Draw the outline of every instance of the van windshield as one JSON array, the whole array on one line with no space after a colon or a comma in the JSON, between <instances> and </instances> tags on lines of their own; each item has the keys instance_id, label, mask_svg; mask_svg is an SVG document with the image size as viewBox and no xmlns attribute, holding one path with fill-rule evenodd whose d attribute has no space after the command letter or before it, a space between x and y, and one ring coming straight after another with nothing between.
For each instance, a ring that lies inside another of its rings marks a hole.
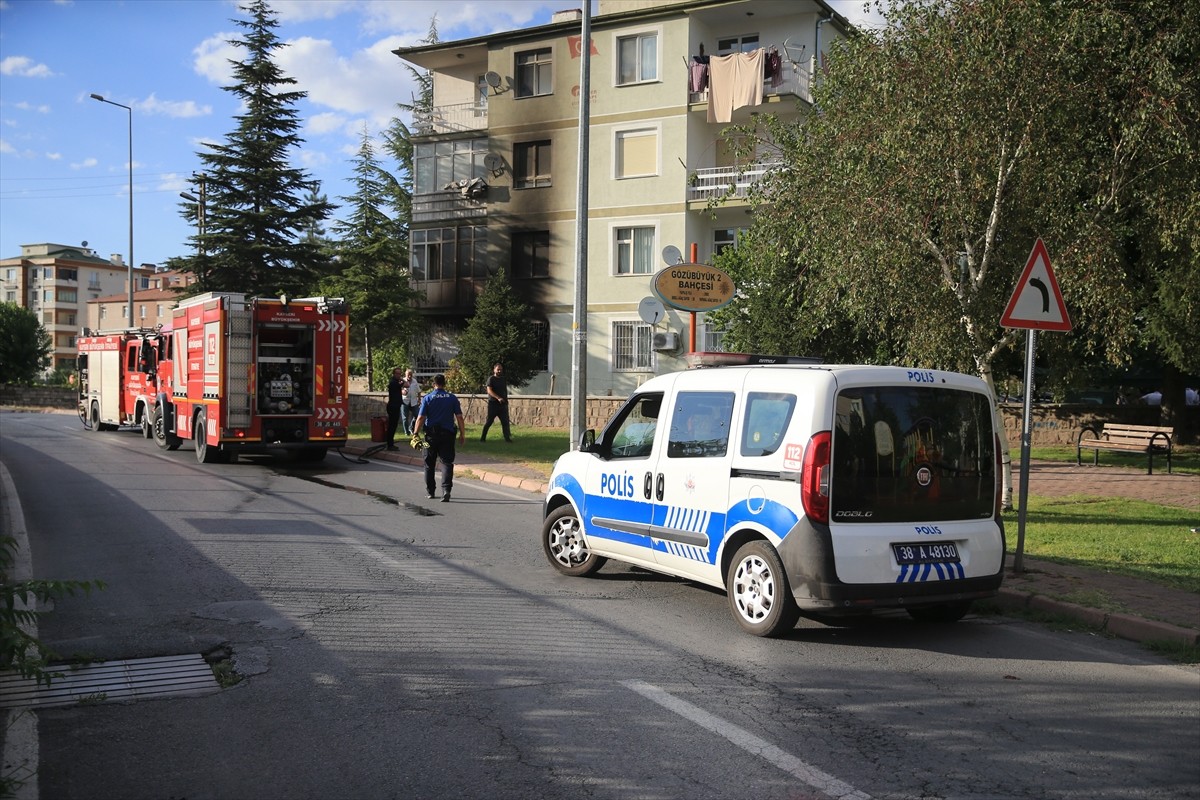
<instances>
[{"instance_id":1,"label":"van windshield","mask_svg":"<svg viewBox=\"0 0 1200 800\"><path fill-rule=\"evenodd\" d=\"M839 392L836 402L831 459L832 477L830 484L831 521L840 523L923 522L989 518L994 514L995 460L991 407L987 398L977 393L943 388L888 386L884 387L856 387Z\"/></svg>"}]
</instances>

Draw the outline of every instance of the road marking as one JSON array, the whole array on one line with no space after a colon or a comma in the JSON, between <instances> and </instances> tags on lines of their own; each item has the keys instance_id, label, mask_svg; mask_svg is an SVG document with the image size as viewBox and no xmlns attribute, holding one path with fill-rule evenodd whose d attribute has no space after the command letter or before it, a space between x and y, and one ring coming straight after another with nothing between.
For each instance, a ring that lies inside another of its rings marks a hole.
<instances>
[{"instance_id":1,"label":"road marking","mask_svg":"<svg viewBox=\"0 0 1200 800\"><path fill-rule=\"evenodd\" d=\"M721 736L750 753L760 757L819 791L832 797L847 800L872 800L869 795L838 779L806 763L755 735L670 694L661 688L636 680L621 681L624 686L663 707L708 730Z\"/></svg>"}]
</instances>

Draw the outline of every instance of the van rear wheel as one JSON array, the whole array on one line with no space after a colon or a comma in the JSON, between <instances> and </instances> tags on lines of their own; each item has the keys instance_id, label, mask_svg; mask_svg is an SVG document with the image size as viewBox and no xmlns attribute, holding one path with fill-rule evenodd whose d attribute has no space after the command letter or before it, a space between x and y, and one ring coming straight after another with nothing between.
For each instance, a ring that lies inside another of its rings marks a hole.
<instances>
[{"instance_id":1,"label":"van rear wheel","mask_svg":"<svg viewBox=\"0 0 1200 800\"><path fill-rule=\"evenodd\" d=\"M744 544L734 556L727 578L727 596L733 616L742 629L756 636L771 637L784 635L794 628L799 616L799 609L791 593L782 563L774 549L766 541L756 540Z\"/></svg>"},{"instance_id":2,"label":"van rear wheel","mask_svg":"<svg viewBox=\"0 0 1200 800\"><path fill-rule=\"evenodd\" d=\"M568 504L553 511L545 520L542 533L542 541L545 554L551 565L564 574L577 577L590 575L598 570L606 563L607 559L593 554L587 549L583 539L581 523L573 507Z\"/></svg>"}]
</instances>

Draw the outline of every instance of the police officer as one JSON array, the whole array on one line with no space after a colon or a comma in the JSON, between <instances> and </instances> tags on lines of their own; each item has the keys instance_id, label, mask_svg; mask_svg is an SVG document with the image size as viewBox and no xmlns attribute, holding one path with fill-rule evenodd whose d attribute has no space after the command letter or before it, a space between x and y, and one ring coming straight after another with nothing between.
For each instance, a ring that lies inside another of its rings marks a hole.
<instances>
[{"instance_id":1,"label":"police officer","mask_svg":"<svg viewBox=\"0 0 1200 800\"><path fill-rule=\"evenodd\" d=\"M433 499L435 495L435 468L438 458L442 461L442 502L449 502L451 498L455 454L456 422L458 442L465 444L465 426L461 404L456 396L445 389L445 375L439 373L433 377L434 389L422 400L415 423L413 435L414 443L424 430L427 443L424 458L424 475L428 498Z\"/></svg>"}]
</instances>

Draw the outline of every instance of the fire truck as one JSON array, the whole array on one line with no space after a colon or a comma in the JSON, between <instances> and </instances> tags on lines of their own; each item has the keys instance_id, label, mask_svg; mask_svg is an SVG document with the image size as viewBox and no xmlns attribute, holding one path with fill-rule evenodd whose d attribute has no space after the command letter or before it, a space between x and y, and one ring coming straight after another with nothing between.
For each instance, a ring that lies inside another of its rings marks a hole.
<instances>
[{"instance_id":1,"label":"fire truck","mask_svg":"<svg viewBox=\"0 0 1200 800\"><path fill-rule=\"evenodd\" d=\"M140 426L145 437L151 437L150 410L154 407L158 393L158 365L167 344L166 335L160 329L133 328L106 332L95 332L85 329L77 341L79 354L77 362L79 396L78 410L85 427L93 431L115 430L121 426Z\"/></svg>"},{"instance_id":2,"label":"fire truck","mask_svg":"<svg viewBox=\"0 0 1200 800\"><path fill-rule=\"evenodd\" d=\"M186 440L194 441L197 460L203 463L229 462L242 453L264 453L279 450L292 451L299 461L321 461L329 449L345 446L348 430L348 382L349 370L347 305L342 298L250 298L238 293L208 293L184 300L176 307L158 367L158 390L146 424L159 447L174 451Z\"/></svg>"}]
</instances>

